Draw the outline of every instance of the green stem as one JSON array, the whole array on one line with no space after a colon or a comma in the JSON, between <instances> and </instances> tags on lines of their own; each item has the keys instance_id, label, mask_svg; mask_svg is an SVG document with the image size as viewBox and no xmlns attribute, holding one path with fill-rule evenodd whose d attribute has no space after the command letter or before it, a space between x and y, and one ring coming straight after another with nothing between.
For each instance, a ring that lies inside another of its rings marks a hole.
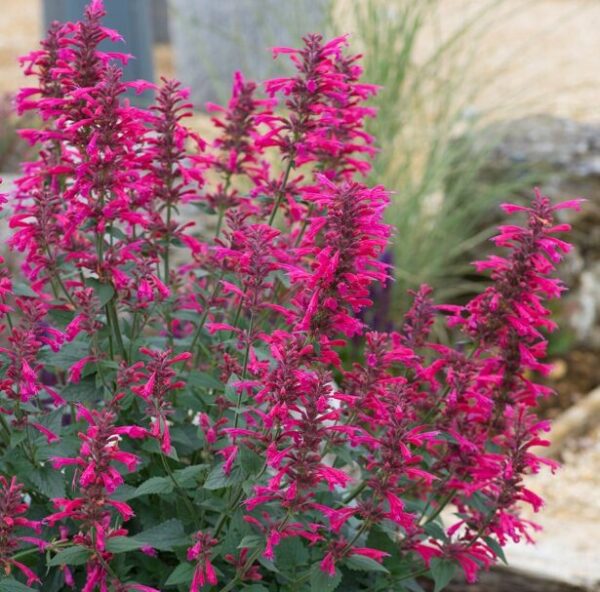
<instances>
[{"instance_id":1,"label":"green stem","mask_svg":"<svg viewBox=\"0 0 600 592\"><path fill-rule=\"evenodd\" d=\"M170 281L170 243L171 241L170 230L172 211L171 201L167 201L167 207L166 226L167 228L165 236L164 268L164 283L168 288Z\"/></svg>"},{"instance_id":2,"label":"green stem","mask_svg":"<svg viewBox=\"0 0 600 592\"><path fill-rule=\"evenodd\" d=\"M247 333L247 343L245 352L243 365L242 380L246 378L249 355L251 347L254 318L253 313L251 313L250 318L249 325ZM240 411L239 411L241 406L243 389L240 388L237 398L237 405L235 417L234 422L234 428L237 428L239 423Z\"/></svg>"},{"instance_id":3,"label":"green stem","mask_svg":"<svg viewBox=\"0 0 600 592\"><path fill-rule=\"evenodd\" d=\"M0 424L5 432L7 437L6 442L8 443L10 442L11 432L3 413L0 413Z\"/></svg>"},{"instance_id":4,"label":"green stem","mask_svg":"<svg viewBox=\"0 0 600 592\"><path fill-rule=\"evenodd\" d=\"M434 513L425 520L423 524L425 525L430 523L436 519L455 496L455 491L450 491L441 501L438 507ZM426 513L430 505L431 505L429 500L423 512L420 521L426 516Z\"/></svg>"},{"instance_id":5,"label":"green stem","mask_svg":"<svg viewBox=\"0 0 600 592\"><path fill-rule=\"evenodd\" d=\"M285 195L287 185L291 171L294 166L294 162L292 158L290 158L285 172L281 187L278 192L268 223L269 226L272 226L277 212L282 200Z\"/></svg>"},{"instance_id":6,"label":"green stem","mask_svg":"<svg viewBox=\"0 0 600 592\"><path fill-rule=\"evenodd\" d=\"M194 356L194 363L192 367L199 361L199 352L194 353L195 348L209 313L211 304L218 293L220 288L220 283L225 273L222 271L217 281L209 298L206 303L205 309L201 317L190 347L190 350Z\"/></svg>"},{"instance_id":7,"label":"green stem","mask_svg":"<svg viewBox=\"0 0 600 592\"><path fill-rule=\"evenodd\" d=\"M60 276L60 273L56 271L54 258L52 256L49 245L46 244L46 253L48 257L48 275L49 275L53 291L55 298L58 298L58 291L56 287L56 283L58 285L72 306L76 307L75 302L70 294L66 288Z\"/></svg>"},{"instance_id":8,"label":"green stem","mask_svg":"<svg viewBox=\"0 0 600 592\"><path fill-rule=\"evenodd\" d=\"M39 555L40 551L39 547L33 547L31 548L25 549L13 555L10 559L16 560L20 560L27 557L31 555ZM71 543L69 540L64 542L50 543L45 549L54 551L70 545Z\"/></svg>"},{"instance_id":9,"label":"green stem","mask_svg":"<svg viewBox=\"0 0 600 592\"><path fill-rule=\"evenodd\" d=\"M218 210L218 216L217 223L215 231L215 239L218 238L221 230L225 212L225 206L220 206ZM225 197L230 186L232 177L232 173L233 172L229 171L226 176L225 182L222 193Z\"/></svg>"},{"instance_id":10,"label":"green stem","mask_svg":"<svg viewBox=\"0 0 600 592\"><path fill-rule=\"evenodd\" d=\"M356 498L367 487L367 480L363 480L352 492L350 492L348 496L344 498L342 504L346 505Z\"/></svg>"},{"instance_id":11,"label":"green stem","mask_svg":"<svg viewBox=\"0 0 600 592\"><path fill-rule=\"evenodd\" d=\"M258 558L262 552L262 549L258 548L249 556L241 571L242 571L242 574L238 573L227 585L222 588L219 592L230 592L237 585L240 580L240 575L243 575L252 565Z\"/></svg>"},{"instance_id":12,"label":"green stem","mask_svg":"<svg viewBox=\"0 0 600 592\"><path fill-rule=\"evenodd\" d=\"M228 592L233 589L233 587L246 573L262 552L262 548L257 548L248 558L244 564L243 568L239 570L235 577L225 587L220 590L220 592ZM278 532L285 528L291 517L289 510L282 522L277 528Z\"/></svg>"},{"instance_id":13,"label":"green stem","mask_svg":"<svg viewBox=\"0 0 600 592\"><path fill-rule=\"evenodd\" d=\"M112 327L112 332L116 340L119 349L124 360L128 363L129 356L124 344L120 327L114 297L106 305L106 313Z\"/></svg>"},{"instance_id":14,"label":"green stem","mask_svg":"<svg viewBox=\"0 0 600 592\"><path fill-rule=\"evenodd\" d=\"M217 223L215 233L215 238L218 238L222 227L222 224L224 216L225 209L223 207L219 207Z\"/></svg>"}]
</instances>

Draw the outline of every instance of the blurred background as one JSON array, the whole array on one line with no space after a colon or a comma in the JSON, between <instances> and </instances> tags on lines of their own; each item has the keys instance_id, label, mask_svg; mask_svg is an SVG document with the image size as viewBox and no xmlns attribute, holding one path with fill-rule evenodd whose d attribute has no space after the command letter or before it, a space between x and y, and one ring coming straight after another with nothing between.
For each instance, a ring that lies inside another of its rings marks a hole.
<instances>
[{"instance_id":1,"label":"blurred background","mask_svg":"<svg viewBox=\"0 0 600 592\"><path fill-rule=\"evenodd\" d=\"M550 454L565 464L557 476L532 476L532 488L547 499L547 508L536 520L544 527L536 546L517 545L508 549L510 570L496 570L476 586L455 588L475 591L560 592L600 589L600 326L600 0L286 0L105 0L109 26L118 29L128 41L125 50L137 56L125 73L128 79L177 77L190 87L198 112L193 124L202 132L206 128L205 101L226 102L234 70L241 69L248 77L260 80L282 74L282 63L271 60L270 45L298 45L302 33L320 31L330 36L349 32L351 46L364 54L365 81L383 86L374 102L380 116L369 125L380 147L370 181L386 185L394 194L387 221L396 227L394 245L386 255L394 267L395 282L377 291L375 314L366 320L379 330L392 328L407 308L407 291L427 282L435 288L438 300L460 302L482 288L482 281L471 272L470 260L483 257L494 226L499 220L497 204L507 200L527 200L536 185L555 200L583 196L589 200L581 213L571 216L573 250L562 270L570 294L554 311L562 330L551 337L549 354L555 366L549 381L559 394L544 404L541 415L554 418ZM0 176L10 183L29 148L17 136L17 128L35 126L35 120L19 121L11 111L12 94L25 83L17 59L35 48L49 21L79 19L85 0L3 0L0 13Z\"/></svg>"}]
</instances>

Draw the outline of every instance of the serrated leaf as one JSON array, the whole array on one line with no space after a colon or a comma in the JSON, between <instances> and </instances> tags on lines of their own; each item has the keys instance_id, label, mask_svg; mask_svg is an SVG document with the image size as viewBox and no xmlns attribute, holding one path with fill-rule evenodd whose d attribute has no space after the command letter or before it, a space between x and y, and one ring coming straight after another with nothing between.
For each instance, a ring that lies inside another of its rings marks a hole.
<instances>
[{"instance_id":1,"label":"serrated leaf","mask_svg":"<svg viewBox=\"0 0 600 592\"><path fill-rule=\"evenodd\" d=\"M26 284L19 282L14 282L12 288L13 293L18 296L22 296L34 298L38 298L39 296L35 291L31 289L31 287Z\"/></svg>"},{"instance_id":2,"label":"serrated leaf","mask_svg":"<svg viewBox=\"0 0 600 592\"><path fill-rule=\"evenodd\" d=\"M127 484L122 484L111 496L113 500L120 501L127 501L135 497L136 488Z\"/></svg>"},{"instance_id":3,"label":"serrated leaf","mask_svg":"<svg viewBox=\"0 0 600 592\"><path fill-rule=\"evenodd\" d=\"M59 434L61 430L64 413L64 409L60 408L40 416L39 416L38 420L40 424L48 429L55 434ZM44 442L48 441L44 435L35 433L35 437ZM45 445L44 448L48 448Z\"/></svg>"},{"instance_id":4,"label":"serrated leaf","mask_svg":"<svg viewBox=\"0 0 600 592\"><path fill-rule=\"evenodd\" d=\"M273 572L274 573L281 573L274 563L274 562L267 558L262 555L257 558L259 563L269 571Z\"/></svg>"},{"instance_id":5,"label":"serrated leaf","mask_svg":"<svg viewBox=\"0 0 600 592\"><path fill-rule=\"evenodd\" d=\"M263 545L265 541L263 536L258 535L245 535L242 539L237 547L239 549L247 548L252 549L259 547Z\"/></svg>"},{"instance_id":6,"label":"serrated leaf","mask_svg":"<svg viewBox=\"0 0 600 592\"><path fill-rule=\"evenodd\" d=\"M198 435L198 430L196 426L188 425L180 425L174 427L171 431L171 440L186 447L195 451L203 445Z\"/></svg>"},{"instance_id":7,"label":"serrated leaf","mask_svg":"<svg viewBox=\"0 0 600 592\"><path fill-rule=\"evenodd\" d=\"M508 563L503 549L498 541L488 536L482 538L486 543L492 550L501 560L504 564L508 565Z\"/></svg>"},{"instance_id":8,"label":"serrated leaf","mask_svg":"<svg viewBox=\"0 0 600 592\"><path fill-rule=\"evenodd\" d=\"M435 584L434 592L441 592L448 584L451 581L455 571L455 563L449 560L440 558L432 558L430 565L430 571Z\"/></svg>"},{"instance_id":9,"label":"serrated leaf","mask_svg":"<svg viewBox=\"0 0 600 592\"><path fill-rule=\"evenodd\" d=\"M437 539L442 541L447 539L447 534L443 527L437 522L430 522L424 526L424 529L427 534L433 538Z\"/></svg>"},{"instance_id":10,"label":"serrated leaf","mask_svg":"<svg viewBox=\"0 0 600 592\"><path fill-rule=\"evenodd\" d=\"M180 521L176 519L171 519L147 530L139 534L135 535L135 539L158 550L169 551L177 546L187 544L187 538Z\"/></svg>"},{"instance_id":11,"label":"serrated leaf","mask_svg":"<svg viewBox=\"0 0 600 592\"><path fill-rule=\"evenodd\" d=\"M105 306L113 297L115 293L114 288L110 284L102 283L98 280L93 278L88 278L86 281L86 285L93 288L96 297L99 301L101 307Z\"/></svg>"},{"instance_id":12,"label":"serrated leaf","mask_svg":"<svg viewBox=\"0 0 600 592\"><path fill-rule=\"evenodd\" d=\"M26 585L21 583L13 578L9 577L2 577L0 580L0 592L36 592L36 590Z\"/></svg>"},{"instance_id":13,"label":"serrated leaf","mask_svg":"<svg viewBox=\"0 0 600 592\"><path fill-rule=\"evenodd\" d=\"M382 572L388 574L390 573L388 569L372 558L356 554L353 554L346 559L345 563L350 569L362 571Z\"/></svg>"},{"instance_id":14,"label":"serrated leaf","mask_svg":"<svg viewBox=\"0 0 600 592\"><path fill-rule=\"evenodd\" d=\"M241 483L243 480L242 470L237 466L232 469L229 475L225 474L224 469L224 463L221 463L212 468L203 485L204 488L210 490L216 490L220 489Z\"/></svg>"},{"instance_id":15,"label":"serrated leaf","mask_svg":"<svg viewBox=\"0 0 600 592\"><path fill-rule=\"evenodd\" d=\"M234 373L229 378L224 390L225 397L237 406L238 402L238 396L236 387L234 385L240 381L240 377Z\"/></svg>"},{"instance_id":16,"label":"serrated leaf","mask_svg":"<svg viewBox=\"0 0 600 592\"><path fill-rule=\"evenodd\" d=\"M83 402L86 403L92 403L102 398L102 390L96 385L96 381L94 377L86 377L76 384L68 384L65 388L60 391L61 396L68 402L73 403Z\"/></svg>"},{"instance_id":17,"label":"serrated leaf","mask_svg":"<svg viewBox=\"0 0 600 592\"><path fill-rule=\"evenodd\" d=\"M238 455L238 462L243 471L248 475L254 475L260 472L263 468L265 462L263 458L253 451L246 447L240 447Z\"/></svg>"},{"instance_id":18,"label":"serrated leaf","mask_svg":"<svg viewBox=\"0 0 600 592\"><path fill-rule=\"evenodd\" d=\"M60 472L46 466L27 472L27 478L41 494L49 498L61 498L65 496L65 486L64 477Z\"/></svg>"},{"instance_id":19,"label":"serrated leaf","mask_svg":"<svg viewBox=\"0 0 600 592\"><path fill-rule=\"evenodd\" d=\"M410 592L425 592L425 591L421 585L415 580L410 580L402 582L402 586L407 590Z\"/></svg>"},{"instance_id":20,"label":"serrated leaf","mask_svg":"<svg viewBox=\"0 0 600 592\"><path fill-rule=\"evenodd\" d=\"M287 570L297 567L303 566L307 564L309 560L309 554L306 547L298 537L289 537L284 539L277 545L276 552L276 564Z\"/></svg>"},{"instance_id":21,"label":"serrated leaf","mask_svg":"<svg viewBox=\"0 0 600 592\"><path fill-rule=\"evenodd\" d=\"M487 514L492 506L487 496L480 492L475 492L468 500L468 505L482 513Z\"/></svg>"},{"instance_id":22,"label":"serrated leaf","mask_svg":"<svg viewBox=\"0 0 600 592\"><path fill-rule=\"evenodd\" d=\"M170 494L173 490L173 483L169 478L163 477L152 477L141 484L135 491L133 497L139 497L144 495L157 494Z\"/></svg>"},{"instance_id":23,"label":"serrated leaf","mask_svg":"<svg viewBox=\"0 0 600 592\"><path fill-rule=\"evenodd\" d=\"M341 571L337 570L334 576L331 576L322 570L321 570L319 561L311 566L310 579L311 592L333 592L340 584L342 577Z\"/></svg>"},{"instance_id":24,"label":"serrated leaf","mask_svg":"<svg viewBox=\"0 0 600 592\"><path fill-rule=\"evenodd\" d=\"M182 584L188 584L192 581L193 577L194 569L194 565L190 563L180 563L171 573L164 585L171 586Z\"/></svg>"},{"instance_id":25,"label":"serrated leaf","mask_svg":"<svg viewBox=\"0 0 600 592\"><path fill-rule=\"evenodd\" d=\"M27 433L25 430L21 430L13 429L10 435L10 446L13 450L22 442L27 438Z\"/></svg>"},{"instance_id":26,"label":"serrated leaf","mask_svg":"<svg viewBox=\"0 0 600 592\"><path fill-rule=\"evenodd\" d=\"M58 368L62 370L68 370L74 364L83 358L89 355L90 349L90 342L81 338L63 345L59 352L54 352L48 349L44 349L40 356L41 360L47 363L48 366Z\"/></svg>"},{"instance_id":27,"label":"serrated leaf","mask_svg":"<svg viewBox=\"0 0 600 592\"><path fill-rule=\"evenodd\" d=\"M174 475L179 485L185 487L197 484L198 477L204 473L209 466L206 464L199 464L186 467L175 471Z\"/></svg>"},{"instance_id":28,"label":"serrated leaf","mask_svg":"<svg viewBox=\"0 0 600 592\"><path fill-rule=\"evenodd\" d=\"M201 388L209 389L213 389L224 390L224 384L219 380L210 374L203 372L198 371L194 371L190 373L187 383L191 386Z\"/></svg>"},{"instance_id":29,"label":"serrated leaf","mask_svg":"<svg viewBox=\"0 0 600 592\"><path fill-rule=\"evenodd\" d=\"M137 550L143 547L148 546L161 551L171 551L174 547L189 544L180 520L172 519L133 536L123 537L113 537L107 540L106 546L107 550L113 553L122 553Z\"/></svg>"},{"instance_id":30,"label":"serrated leaf","mask_svg":"<svg viewBox=\"0 0 600 592\"><path fill-rule=\"evenodd\" d=\"M58 328L63 329L72 321L75 315L73 311L61 309L53 309L48 312L49 319L53 322L51 323Z\"/></svg>"},{"instance_id":31,"label":"serrated leaf","mask_svg":"<svg viewBox=\"0 0 600 592\"><path fill-rule=\"evenodd\" d=\"M106 542L106 547L107 551L117 554L137 550L143 547L144 543L136 539L136 537L117 536L109 538Z\"/></svg>"},{"instance_id":32,"label":"serrated leaf","mask_svg":"<svg viewBox=\"0 0 600 592\"><path fill-rule=\"evenodd\" d=\"M86 548L80 545L76 545L65 548L60 551L48 561L48 566L71 565L81 565L86 563L90 556L90 551Z\"/></svg>"}]
</instances>

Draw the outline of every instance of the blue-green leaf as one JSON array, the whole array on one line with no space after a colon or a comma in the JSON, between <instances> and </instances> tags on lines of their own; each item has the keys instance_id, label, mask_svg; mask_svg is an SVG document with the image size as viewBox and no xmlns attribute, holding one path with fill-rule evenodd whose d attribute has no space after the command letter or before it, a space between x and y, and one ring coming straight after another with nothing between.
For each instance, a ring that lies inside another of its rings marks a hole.
<instances>
[{"instance_id":1,"label":"blue-green leaf","mask_svg":"<svg viewBox=\"0 0 600 592\"><path fill-rule=\"evenodd\" d=\"M90 556L90 551L84 547L79 545L75 545L63 549L48 561L48 566L69 565L81 565L86 563Z\"/></svg>"},{"instance_id":2,"label":"blue-green leaf","mask_svg":"<svg viewBox=\"0 0 600 592\"><path fill-rule=\"evenodd\" d=\"M337 588L341 581L342 575L338 569L333 577L331 576L322 570L321 570L319 561L311 566L310 579L311 592L332 592Z\"/></svg>"},{"instance_id":3,"label":"blue-green leaf","mask_svg":"<svg viewBox=\"0 0 600 592\"><path fill-rule=\"evenodd\" d=\"M435 585L434 592L441 592L448 584L451 581L455 571L455 563L449 560L440 558L433 558L430 565L430 569Z\"/></svg>"},{"instance_id":4,"label":"blue-green leaf","mask_svg":"<svg viewBox=\"0 0 600 592\"><path fill-rule=\"evenodd\" d=\"M193 577L194 569L194 565L190 563L185 562L178 565L169 576L164 585L170 586L174 586L180 584L188 584L192 581Z\"/></svg>"}]
</instances>

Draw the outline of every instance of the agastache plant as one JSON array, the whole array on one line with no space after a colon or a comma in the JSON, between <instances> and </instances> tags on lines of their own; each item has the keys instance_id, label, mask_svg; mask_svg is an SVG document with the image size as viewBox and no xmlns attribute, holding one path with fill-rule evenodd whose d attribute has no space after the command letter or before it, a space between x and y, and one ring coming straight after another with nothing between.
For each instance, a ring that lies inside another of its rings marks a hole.
<instances>
[{"instance_id":1,"label":"agastache plant","mask_svg":"<svg viewBox=\"0 0 600 592\"><path fill-rule=\"evenodd\" d=\"M363 124L376 113L365 103L378 89L362 82L359 56L347 55L348 39L308 35L301 49L275 48L277 59L291 59L296 74L259 85L235 73L231 101L225 106L210 105L216 134L208 142L183 125L193 109L178 81L123 81L121 66L130 56L98 50L99 42L121 38L103 25L104 7L94 0L80 23L53 24L39 49L22 60L32 84L18 95L17 109L39 114L42 127L21 132L37 149L38 159L27 163L8 202L12 232L7 244L22 257L20 273L0 267L0 474L0 584L20 590L147 591L253 591L414 590L419 578L432 578L440 591L459 567L470 582L500 558L506 541L530 540L534 525L519 516L523 503L538 511L543 501L525 485L524 478L549 462L535 455L549 426L534 414L538 398L550 394L534 377L549 370L543 362L547 332L554 328L545 303L564 289L552 273L569 245L555 237L569 228L555 219L558 208L578 208L578 201L554 205L538 192L529 206L504 205L523 222L502 227L494 242L501 252L476 265L490 280L485 290L463 306L437 304L429 287L423 285L398 332L370 331L363 321L374 289L391 281L387 250L392 231L382 218L390 197L386 189L363 184L376 149ZM146 110L129 103L126 92L153 93L155 103ZM437 344L430 333L435 321L447 324L453 343Z\"/></svg>"}]
</instances>

